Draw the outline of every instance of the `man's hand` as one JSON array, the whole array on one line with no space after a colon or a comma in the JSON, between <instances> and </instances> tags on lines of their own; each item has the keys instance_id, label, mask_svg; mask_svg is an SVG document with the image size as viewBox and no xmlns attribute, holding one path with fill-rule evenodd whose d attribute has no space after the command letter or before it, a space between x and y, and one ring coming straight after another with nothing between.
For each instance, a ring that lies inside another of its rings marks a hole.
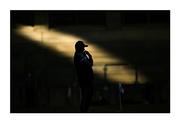
<instances>
[{"instance_id":1,"label":"man's hand","mask_svg":"<svg viewBox=\"0 0 180 123\"><path fill-rule=\"evenodd\" d=\"M88 56L92 58L92 55L87 51L84 52L88 55Z\"/></svg>"}]
</instances>

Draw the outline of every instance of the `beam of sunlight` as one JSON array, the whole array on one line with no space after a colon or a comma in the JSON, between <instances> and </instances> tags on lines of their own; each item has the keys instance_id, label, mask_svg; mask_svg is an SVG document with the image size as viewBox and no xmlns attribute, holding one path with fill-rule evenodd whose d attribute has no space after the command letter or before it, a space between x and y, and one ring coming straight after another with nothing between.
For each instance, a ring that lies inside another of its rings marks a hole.
<instances>
[{"instance_id":1,"label":"beam of sunlight","mask_svg":"<svg viewBox=\"0 0 180 123\"><path fill-rule=\"evenodd\" d=\"M86 49L92 54L94 61L94 65L93 69L95 73L102 77L104 77L104 65L107 64L116 64L125 63L127 62L118 57L110 53L106 50L98 46L90 41L84 39L80 37L52 29L49 29L45 26L41 25L38 25L34 26L21 26L15 31L19 34L43 45L57 51L63 55L67 57L72 61L75 50L74 46L77 40L83 40L88 46ZM135 81L135 70L132 68L131 68L124 65L120 66L109 66L106 72L107 75L107 79L113 82L120 82L126 84L133 84ZM138 81L139 83L143 83L147 82L145 77L142 73L138 73Z\"/></svg>"}]
</instances>

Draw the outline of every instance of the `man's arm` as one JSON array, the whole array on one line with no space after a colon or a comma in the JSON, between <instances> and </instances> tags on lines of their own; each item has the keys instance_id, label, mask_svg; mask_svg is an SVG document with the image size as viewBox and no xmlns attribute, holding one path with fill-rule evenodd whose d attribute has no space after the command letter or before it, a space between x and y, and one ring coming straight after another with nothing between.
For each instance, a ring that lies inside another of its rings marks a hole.
<instances>
[{"instance_id":1,"label":"man's arm","mask_svg":"<svg viewBox=\"0 0 180 123\"><path fill-rule=\"evenodd\" d=\"M85 51L86 55L88 55L88 59L90 63L91 66L93 66L93 59L91 54L87 51Z\"/></svg>"},{"instance_id":2,"label":"man's arm","mask_svg":"<svg viewBox=\"0 0 180 123\"><path fill-rule=\"evenodd\" d=\"M88 57L84 55L86 54L80 53L78 55L77 53L76 62L77 64L82 65L90 65L90 62L88 58L86 58Z\"/></svg>"}]
</instances>

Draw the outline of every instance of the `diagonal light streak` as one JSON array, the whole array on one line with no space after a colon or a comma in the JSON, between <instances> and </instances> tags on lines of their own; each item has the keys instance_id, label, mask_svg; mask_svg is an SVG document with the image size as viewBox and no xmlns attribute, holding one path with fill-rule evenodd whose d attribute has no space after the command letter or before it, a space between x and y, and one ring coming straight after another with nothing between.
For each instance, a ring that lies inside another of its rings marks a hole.
<instances>
[{"instance_id":1,"label":"diagonal light streak","mask_svg":"<svg viewBox=\"0 0 180 123\"><path fill-rule=\"evenodd\" d=\"M38 25L33 27L31 26L21 26L16 30L18 34L19 34L43 45L44 46L48 47L57 51L61 54L69 58L71 61L75 51L74 46L77 40L83 40L85 43L89 45L86 49L92 54L94 61L94 65L93 69L95 73L102 77L104 76L104 66L102 65L109 64L116 64L125 63L125 61L108 52L104 49L89 41L77 36L70 34L61 32L54 29L49 29L45 26L41 25ZM135 70L132 68L125 66L112 66L114 67L109 67L107 71L107 79L114 82L120 82L126 84L133 84L135 79ZM145 83L146 79L144 75L141 74L143 73L139 73L138 76L138 82L141 83Z\"/></svg>"}]
</instances>

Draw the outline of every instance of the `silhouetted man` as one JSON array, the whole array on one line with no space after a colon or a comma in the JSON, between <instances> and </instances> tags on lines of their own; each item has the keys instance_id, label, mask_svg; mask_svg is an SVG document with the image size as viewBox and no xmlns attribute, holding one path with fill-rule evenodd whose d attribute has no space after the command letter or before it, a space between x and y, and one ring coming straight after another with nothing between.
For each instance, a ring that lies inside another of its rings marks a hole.
<instances>
[{"instance_id":1,"label":"silhouetted man","mask_svg":"<svg viewBox=\"0 0 180 123\"><path fill-rule=\"evenodd\" d=\"M93 60L91 54L87 51L84 49L89 45L85 45L82 41L77 41L75 45L75 49L76 51L74 55L74 62L77 74L78 81L81 91L81 101L80 108L81 112L87 112L92 99L93 91L93 72L92 68L93 64Z\"/></svg>"}]
</instances>

